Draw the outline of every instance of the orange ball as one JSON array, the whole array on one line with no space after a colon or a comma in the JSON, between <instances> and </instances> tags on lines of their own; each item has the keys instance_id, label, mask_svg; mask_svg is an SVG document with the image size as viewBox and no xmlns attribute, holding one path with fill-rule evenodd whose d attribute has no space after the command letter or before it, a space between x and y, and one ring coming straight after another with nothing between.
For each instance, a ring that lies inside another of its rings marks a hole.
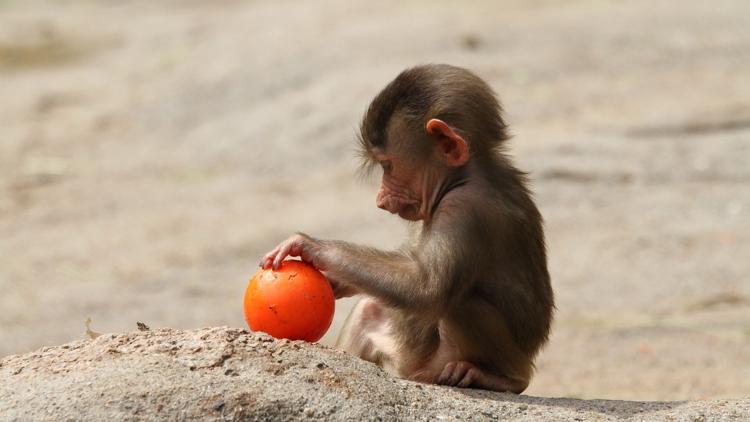
<instances>
[{"instance_id":1,"label":"orange ball","mask_svg":"<svg viewBox=\"0 0 750 422\"><path fill-rule=\"evenodd\" d=\"M335 298L330 284L320 272L310 265L300 261L288 260L283 262L278 270L268 269L261 269L250 280L244 296L244 310L245 318L251 330L265 332L276 338L282 338L315 342L323 336L331 325L335 308Z\"/></svg>"}]
</instances>

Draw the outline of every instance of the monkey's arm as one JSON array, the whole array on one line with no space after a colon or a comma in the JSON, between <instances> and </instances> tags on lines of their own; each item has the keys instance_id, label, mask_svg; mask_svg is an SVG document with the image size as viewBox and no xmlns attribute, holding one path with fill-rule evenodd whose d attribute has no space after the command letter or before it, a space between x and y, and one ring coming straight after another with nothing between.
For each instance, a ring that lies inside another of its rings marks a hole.
<instances>
[{"instance_id":1,"label":"monkey's arm","mask_svg":"<svg viewBox=\"0 0 750 422\"><path fill-rule=\"evenodd\" d=\"M472 269L462 263L468 262L465 252L468 242L463 225L468 220L453 213L444 213L432 223L432 227L414 249L389 252L341 241L318 240L303 234L294 235L265 256L261 262L262 267L272 266L276 269L286 256L298 256L325 273L327 277L337 283L348 285L359 291L378 298L395 306L404 307L421 307L445 302L450 294L454 294L453 284L459 276L466 276Z\"/></svg>"},{"instance_id":2,"label":"monkey's arm","mask_svg":"<svg viewBox=\"0 0 750 422\"><path fill-rule=\"evenodd\" d=\"M442 288L440 280L431 279L415 254L409 251L384 251L340 241L321 241L321 253L314 264L323 270L327 277L341 283L350 285L362 292L396 306L402 307L436 301Z\"/></svg>"}]
</instances>

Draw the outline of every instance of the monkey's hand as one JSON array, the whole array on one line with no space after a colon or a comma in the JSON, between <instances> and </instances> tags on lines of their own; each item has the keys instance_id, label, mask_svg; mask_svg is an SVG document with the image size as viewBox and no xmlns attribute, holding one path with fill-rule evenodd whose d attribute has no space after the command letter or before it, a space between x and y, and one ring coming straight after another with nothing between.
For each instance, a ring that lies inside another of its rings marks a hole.
<instances>
[{"instance_id":1,"label":"monkey's hand","mask_svg":"<svg viewBox=\"0 0 750 422\"><path fill-rule=\"evenodd\" d=\"M279 268L284 259L288 256L299 257L305 262L310 264L324 273L332 288L336 299L353 296L361 292L349 283L334 279L330 274L326 273L326 269L323 265L322 252L325 246L322 242L302 233L297 233L284 241L262 258L259 265L265 269L271 267L275 270Z\"/></svg>"},{"instance_id":2,"label":"monkey's hand","mask_svg":"<svg viewBox=\"0 0 750 422\"><path fill-rule=\"evenodd\" d=\"M346 283L330 278L326 273L326 276L331 286L334 293L335 298L338 299L349 297L356 295L360 293L356 288Z\"/></svg>"},{"instance_id":3,"label":"monkey's hand","mask_svg":"<svg viewBox=\"0 0 750 422\"><path fill-rule=\"evenodd\" d=\"M275 270L278 269L284 259L288 256L299 257L304 261L314 266L319 270L323 271L326 269L321 267L318 258L322 248L321 242L318 241L303 233L297 233L280 243L276 248L264 255L259 264L263 269L271 267Z\"/></svg>"}]
</instances>

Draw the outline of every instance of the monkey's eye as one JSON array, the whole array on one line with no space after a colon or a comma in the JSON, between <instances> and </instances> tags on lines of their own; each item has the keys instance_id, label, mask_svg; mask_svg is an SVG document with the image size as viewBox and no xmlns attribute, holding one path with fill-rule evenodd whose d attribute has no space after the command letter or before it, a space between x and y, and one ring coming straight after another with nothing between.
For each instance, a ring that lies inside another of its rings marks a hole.
<instances>
[{"instance_id":1,"label":"monkey's eye","mask_svg":"<svg viewBox=\"0 0 750 422\"><path fill-rule=\"evenodd\" d=\"M384 173L388 174L389 173L391 172L392 168L392 163L389 161L383 161L380 163L383 169Z\"/></svg>"}]
</instances>

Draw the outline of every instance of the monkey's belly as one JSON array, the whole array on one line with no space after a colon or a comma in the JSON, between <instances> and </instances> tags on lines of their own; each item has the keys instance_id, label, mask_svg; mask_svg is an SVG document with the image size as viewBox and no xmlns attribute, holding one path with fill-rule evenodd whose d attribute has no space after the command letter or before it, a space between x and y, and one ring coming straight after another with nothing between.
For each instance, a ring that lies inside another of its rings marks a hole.
<instances>
[{"instance_id":1,"label":"monkey's belly","mask_svg":"<svg viewBox=\"0 0 750 422\"><path fill-rule=\"evenodd\" d=\"M385 319L377 328L366 334L366 336L371 348L370 357L373 359L367 359L382 367L387 372L396 375L400 375L398 369L397 360L398 356L397 349L392 333L391 328Z\"/></svg>"},{"instance_id":2,"label":"monkey's belly","mask_svg":"<svg viewBox=\"0 0 750 422\"><path fill-rule=\"evenodd\" d=\"M357 303L352 311L336 346L363 359L374 363L382 367L390 373L397 374L393 362L393 358L396 354L396 349L392 334L391 328L380 304L373 298L367 296Z\"/></svg>"},{"instance_id":3,"label":"monkey's belly","mask_svg":"<svg viewBox=\"0 0 750 422\"><path fill-rule=\"evenodd\" d=\"M397 339L406 337L401 333L396 333L393 325L389 319L387 310L375 298L365 297L355 306L345 327L339 342L338 347L358 356L363 359L375 363L391 374L404 378L427 383L434 383L436 379L448 362L463 360L458 348L452 340L447 324L440 322L438 326L439 341L436 347L419 356L415 354L417 345L400 343Z\"/></svg>"},{"instance_id":4,"label":"monkey's belly","mask_svg":"<svg viewBox=\"0 0 750 422\"><path fill-rule=\"evenodd\" d=\"M367 339L367 346L363 350L366 356L361 357L377 364L390 374L419 382L434 383L448 362L461 360L460 354L454 343L450 341L446 334L441 332L441 339L436 349L429 354L427 359L412 355L409 345L401 344L395 339L400 338L394 333L393 328L387 319L383 319L377 326L371 326L371 330L365 333L363 337ZM438 331L444 332L443 328Z\"/></svg>"}]
</instances>

